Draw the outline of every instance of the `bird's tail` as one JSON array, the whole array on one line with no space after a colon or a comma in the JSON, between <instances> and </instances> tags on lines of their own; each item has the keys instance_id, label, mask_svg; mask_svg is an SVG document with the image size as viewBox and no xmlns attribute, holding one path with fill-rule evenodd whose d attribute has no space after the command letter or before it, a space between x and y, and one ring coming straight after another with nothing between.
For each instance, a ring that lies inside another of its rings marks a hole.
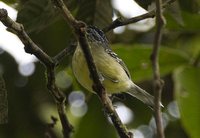
<instances>
[{"instance_id":1,"label":"bird's tail","mask_svg":"<svg viewBox=\"0 0 200 138\"><path fill-rule=\"evenodd\" d=\"M138 86L134 84L129 90L127 93L134 97L138 99L149 106L153 109L154 107L154 97ZM160 102L160 106L163 107L163 106Z\"/></svg>"}]
</instances>

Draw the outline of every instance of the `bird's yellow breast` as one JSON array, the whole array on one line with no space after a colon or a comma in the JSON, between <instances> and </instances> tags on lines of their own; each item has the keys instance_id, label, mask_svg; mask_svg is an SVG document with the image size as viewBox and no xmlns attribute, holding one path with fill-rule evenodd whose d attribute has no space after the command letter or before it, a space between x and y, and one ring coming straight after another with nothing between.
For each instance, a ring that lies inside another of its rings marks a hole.
<instances>
[{"instance_id":1,"label":"bird's yellow breast","mask_svg":"<svg viewBox=\"0 0 200 138\"><path fill-rule=\"evenodd\" d=\"M96 49L91 48L91 52L96 66L98 73L99 71L100 79L104 87L108 93L111 93L126 92L128 88L129 89L132 83L132 82L128 76L127 75L123 68L116 60L104 51L103 47L93 47ZM79 83L84 87L90 91L93 92L92 87L93 83L92 79L89 74L89 72L85 58L81 49L78 45L77 48L73 56L72 63L72 68L75 76Z\"/></svg>"}]
</instances>

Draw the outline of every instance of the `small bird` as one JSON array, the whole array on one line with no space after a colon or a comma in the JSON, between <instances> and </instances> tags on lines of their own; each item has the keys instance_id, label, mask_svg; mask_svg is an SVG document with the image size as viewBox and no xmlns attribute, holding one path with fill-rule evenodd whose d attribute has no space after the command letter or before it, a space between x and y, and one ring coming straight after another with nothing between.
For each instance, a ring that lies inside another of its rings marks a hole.
<instances>
[{"instance_id":1,"label":"small bird","mask_svg":"<svg viewBox=\"0 0 200 138\"><path fill-rule=\"evenodd\" d=\"M108 41L103 31L94 26L87 26L86 31L86 35L89 46L90 49L97 69L100 80L105 89L107 93L112 94L122 93L124 92L129 94L134 97L135 97L152 108L154 107L154 97L152 96L144 90L132 82L130 74L128 70L128 69L123 61L118 57L116 53L113 52L109 46ZM90 78L90 74L84 54L79 44L78 45L74 53L72 60L72 69L75 76L79 83L89 91L94 92L92 88L93 82L91 76Z\"/></svg>"}]
</instances>

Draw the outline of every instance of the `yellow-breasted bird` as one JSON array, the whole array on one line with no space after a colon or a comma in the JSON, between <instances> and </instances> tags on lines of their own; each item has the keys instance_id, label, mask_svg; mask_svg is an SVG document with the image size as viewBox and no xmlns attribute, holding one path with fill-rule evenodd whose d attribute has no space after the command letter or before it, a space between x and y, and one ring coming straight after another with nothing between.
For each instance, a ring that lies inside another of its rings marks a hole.
<instances>
[{"instance_id":1,"label":"yellow-breasted bird","mask_svg":"<svg viewBox=\"0 0 200 138\"><path fill-rule=\"evenodd\" d=\"M88 26L86 29L86 35L88 42L94 61L95 64L100 77L100 80L105 89L107 93L112 94L120 93L124 92L129 94L134 97L135 97L151 107L154 107L154 97L152 96L144 90L132 82L130 74L128 70L128 69L125 64L117 55L117 54L112 51L108 44L108 42L103 32L96 27L92 26ZM92 88L93 82L91 76L90 78L90 74L84 54L80 46L81 45L78 45L74 53L72 60L72 69L76 78L81 85L91 92L94 92Z\"/></svg>"}]
</instances>

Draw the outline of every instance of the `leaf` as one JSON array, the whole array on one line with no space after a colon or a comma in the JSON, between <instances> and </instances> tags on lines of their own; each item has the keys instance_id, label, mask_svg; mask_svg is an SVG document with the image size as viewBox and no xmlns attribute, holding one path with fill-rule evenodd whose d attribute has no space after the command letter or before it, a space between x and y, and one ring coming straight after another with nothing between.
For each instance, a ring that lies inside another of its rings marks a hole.
<instances>
[{"instance_id":1,"label":"leaf","mask_svg":"<svg viewBox=\"0 0 200 138\"><path fill-rule=\"evenodd\" d=\"M1 1L7 4L14 4L18 1L16 0L3 0Z\"/></svg>"},{"instance_id":2,"label":"leaf","mask_svg":"<svg viewBox=\"0 0 200 138\"><path fill-rule=\"evenodd\" d=\"M184 24L184 23L181 11L179 3L176 1L174 2L166 8L167 11L170 15L179 25L183 26Z\"/></svg>"},{"instance_id":3,"label":"leaf","mask_svg":"<svg viewBox=\"0 0 200 138\"><path fill-rule=\"evenodd\" d=\"M141 81L146 80L152 78L152 68L150 60L150 56L152 51L152 48L146 45L147 46L128 46L123 44L123 46L121 45L113 45L113 50L118 54L120 58L122 58L125 63L127 66L131 74L134 81ZM159 58L159 62L161 74L163 76L171 72L178 67L187 63L188 63L188 57L182 52L178 50L170 48L162 47L160 49Z\"/></svg>"},{"instance_id":4,"label":"leaf","mask_svg":"<svg viewBox=\"0 0 200 138\"><path fill-rule=\"evenodd\" d=\"M70 41L72 37L72 32L71 28L69 28L68 24L66 24L65 20L64 20L60 18L58 20L47 27L39 32L32 32L30 35L33 41L46 52L50 55L54 56L59 53L59 52L65 48L70 45Z\"/></svg>"},{"instance_id":5,"label":"leaf","mask_svg":"<svg viewBox=\"0 0 200 138\"><path fill-rule=\"evenodd\" d=\"M101 28L105 27L106 26L110 23L111 23L112 19L112 7L110 1L111 0L81 0L79 3L79 9L77 15L77 19L81 20L85 22L90 25L95 25Z\"/></svg>"},{"instance_id":6,"label":"leaf","mask_svg":"<svg viewBox=\"0 0 200 138\"><path fill-rule=\"evenodd\" d=\"M176 45L177 45L178 48L183 50L188 53L189 56L190 54L190 58L191 60L195 60L195 59L198 55L200 52L200 46L199 48L200 40L200 36L197 35L196 37L194 36L191 38L185 39L181 41L178 41Z\"/></svg>"},{"instance_id":7,"label":"leaf","mask_svg":"<svg viewBox=\"0 0 200 138\"><path fill-rule=\"evenodd\" d=\"M30 32L37 31L37 32L40 31L45 28L56 20L58 16L58 14L55 10L50 0L29 0L23 4L19 10L17 17L17 22L19 22L23 24L25 28L26 31L30 33Z\"/></svg>"},{"instance_id":8,"label":"leaf","mask_svg":"<svg viewBox=\"0 0 200 138\"><path fill-rule=\"evenodd\" d=\"M200 121L200 112L199 103L200 91L199 93L200 87L200 70L199 68L191 67L183 67L178 69L174 72L175 90L175 96L177 100L180 110L181 116L181 120L184 127L187 132L190 136L192 138L198 138L200 135L199 127Z\"/></svg>"},{"instance_id":9,"label":"leaf","mask_svg":"<svg viewBox=\"0 0 200 138\"><path fill-rule=\"evenodd\" d=\"M179 0L179 3L181 7L181 10L192 13L197 13L197 15L200 9L200 3L198 1L200 0Z\"/></svg>"},{"instance_id":10,"label":"leaf","mask_svg":"<svg viewBox=\"0 0 200 138\"><path fill-rule=\"evenodd\" d=\"M5 83L3 78L1 74L0 77L0 124L4 124L8 122L8 106L7 95L7 91L5 87Z\"/></svg>"},{"instance_id":11,"label":"leaf","mask_svg":"<svg viewBox=\"0 0 200 138\"><path fill-rule=\"evenodd\" d=\"M178 22L171 18L169 15L166 15L167 24L166 26L167 28L172 30L174 31L179 30L177 31L182 31L182 33L185 32L189 31L198 32L200 31L199 26L200 22L200 18L199 14L195 14L187 12L182 11L181 15L182 14L183 23L185 24L181 25L176 23Z\"/></svg>"}]
</instances>

